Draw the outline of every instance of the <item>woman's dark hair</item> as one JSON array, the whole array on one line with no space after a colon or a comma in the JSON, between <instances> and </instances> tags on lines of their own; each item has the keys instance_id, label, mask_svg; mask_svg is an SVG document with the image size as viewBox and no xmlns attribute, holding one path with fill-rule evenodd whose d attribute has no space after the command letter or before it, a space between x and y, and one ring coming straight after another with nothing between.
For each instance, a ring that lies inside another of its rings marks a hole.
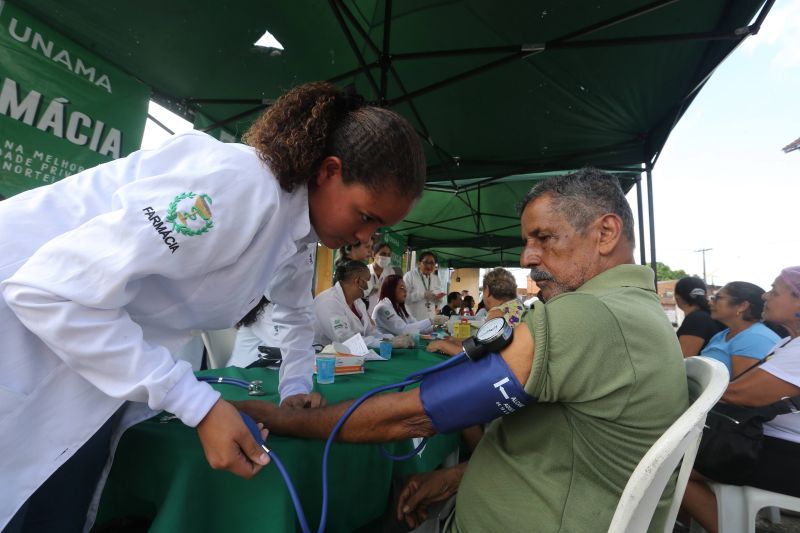
<instances>
[{"instance_id":1,"label":"woman's dark hair","mask_svg":"<svg viewBox=\"0 0 800 533\"><path fill-rule=\"evenodd\" d=\"M291 191L296 187L314 183L321 163L326 157L334 156L342 160L344 183L358 183L375 192L400 194L405 197L416 198L421 196L426 177L426 161L421 142L413 127L399 114L384 108L362 105L364 99L344 92L329 82L315 82L297 86L282 96L257 119L243 136L243 141L255 148L258 155L272 170L284 190Z\"/></svg>"},{"instance_id":2,"label":"woman's dark hair","mask_svg":"<svg viewBox=\"0 0 800 533\"><path fill-rule=\"evenodd\" d=\"M379 253L379 252L382 248L386 247L392 249L386 241L378 241L373 244L372 250L375 255Z\"/></svg>"},{"instance_id":3,"label":"woman's dark hair","mask_svg":"<svg viewBox=\"0 0 800 533\"><path fill-rule=\"evenodd\" d=\"M765 291L760 287L752 283L740 281L727 283L723 288L730 298L732 304L737 305L746 302L750 304L747 310L742 314L742 319L752 322L757 322L761 320L764 302L762 296Z\"/></svg>"},{"instance_id":4,"label":"woman's dark hair","mask_svg":"<svg viewBox=\"0 0 800 533\"><path fill-rule=\"evenodd\" d=\"M463 298L463 307L472 310L475 305L474 299L472 296L468 295Z\"/></svg>"},{"instance_id":5,"label":"woman's dark hair","mask_svg":"<svg viewBox=\"0 0 800 533\"><path fill-rule=\"evenodd\" d=\"M244 326L249 326L256 322L263 313L270 302L265 296L262 296L258 304L245 315L240 321L236 323L234 327L238 329Z\"/></svg>"},{"instance_id":6,"label":"woman's dark hair","mask_svg":"<svg viewBox=\"0 0 800 533\"><path fill-rule=\"evenodd\" d=\"M439 262L438 261L436 254L432 251L428 250L421 253L418 258L418 262L423 262L424 258L429 256L433 258L435 262Z\"/></svg>"},{"instance_id":7,"label":"woman's dark hair","mask_svg":"<svg viewBox=\"0 0 800 533\"><path fill-rule=\"evenodd\" d=\"M380 289L379 300L386 298L390 300L395 311L401 318L406 319L410 316L404 304L397 301L396 294L396 290L398 285L402 279L401 275L394 274L386 277Z\"/></svg>"},{"instance_id":8,"label":"woman's dark hair","mask_svg":"<svg viewBox=\"0 0 800 533\"><path fill-rule=\"evenodd\" d=\"M688 304L697 306L706 313L710 313L710 309L707 297L707 286L703 280L695 276L681 278L675 285L674 292L678 295Z\"/></svg>"},{"instance_id":9,"label":"woman's dark hair","mask_svg":"<svg viewBox=\"0 0 800 533\"><path fill-rule=\"evenodd\" d=\"M483 299L478 303L478 305L476 311L478 310L485 309L485 303Z\"/></svg>"},{"instance_id":10,"label":"woman's dark hair","mask_svg":"<svg viewBox=\"0 0 800 533\"><path fill-rule=\"evenodd\" d=\"M346 281L351 279L360 272L369 270L366 264L360 261L354 260L349 260L336 266L334 277L334 283L339 282Z\"/></svg>"}]
</instances>

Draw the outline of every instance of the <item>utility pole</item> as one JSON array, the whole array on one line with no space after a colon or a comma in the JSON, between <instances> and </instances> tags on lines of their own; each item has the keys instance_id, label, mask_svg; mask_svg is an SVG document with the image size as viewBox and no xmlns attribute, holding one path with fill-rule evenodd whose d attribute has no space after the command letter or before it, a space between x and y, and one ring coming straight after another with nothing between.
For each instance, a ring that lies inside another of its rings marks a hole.
<instances>
[{"instance_id":1,"label":"utility pole","mask_svg":"<svg viewBox=\"0 0 800 533\"><path fill-rule=\"evenodd\" d=\"M707 248L703 249L699 249L694 251L702 253L703 269L703 279L704 283L707 283L706 276L706 265L705 252L713 250L710 248Z\"/></svg>"}]
</instances>

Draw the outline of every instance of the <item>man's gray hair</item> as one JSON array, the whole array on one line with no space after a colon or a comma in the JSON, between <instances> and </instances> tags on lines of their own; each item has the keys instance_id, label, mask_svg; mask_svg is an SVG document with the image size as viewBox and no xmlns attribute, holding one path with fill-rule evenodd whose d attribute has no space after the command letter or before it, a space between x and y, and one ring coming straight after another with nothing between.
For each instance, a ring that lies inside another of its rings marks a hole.
<instances>
[{"instance_id":1,"label":"man's gray hair","mask_svg":"<svg viewBox=\"0 0 800 533\"><path fill-rule=\"evenodd\" d=\"M618 181L614 176L594 168L588 167L569 174L548 179L537 184L529 191L520 204L520 215L533 200L546 195L551 195L553 208L567 219L575 229L584 234L591 223L603 215L611 213L619 216L622 221L624 235L633 246L635 244L634 227L632 212Z\"/></svg>"}]
</instances>

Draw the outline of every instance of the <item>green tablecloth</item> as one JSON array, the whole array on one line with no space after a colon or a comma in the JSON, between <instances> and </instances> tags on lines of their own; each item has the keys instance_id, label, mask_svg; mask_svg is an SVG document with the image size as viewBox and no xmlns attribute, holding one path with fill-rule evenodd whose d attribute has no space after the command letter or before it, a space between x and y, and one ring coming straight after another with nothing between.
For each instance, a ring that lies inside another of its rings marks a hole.
<instances>
[{"instance_id":1,"label":"green tablecloth","mask_svg":"<svg viewBox=\"0 0 800 533\"><path fill-rule=\"evenodd\" d=\"M272 532L299 532L294 510L282 477L273 465L266 467L253 479L245 480L226 472L212 470L207 464L196 431L175 420L164 424L156 417L132 427L122 436L101 501L97 525L125 516L135 515L153 518L151 532L175 533L184 531L233 532L267 531ZM327 532L350 532L374 522L383 514L390 493L392 476L434 469L458 446L458 435L440 435L431 439L421 455L402 463L395 463L383 457L376 445L334 444L329 461L329 507ZM319 522L321 499L321 464L324 442L319 441L270 436L267 443L280 457L290 474L300 496L310 526L315 532ZM375 387L399 381L407 374L440 362L440 357L421 350L396 350L390 361L368 362L364 375L337 376L334 385L315 385L330 403L356 397ZM227 368L201 373L205 375L221 375L249 380L261 379L268 394L259 398L278 403L276 370ZM248 399L246 390L226 385L215 385L227 399ZM396 454L411 451L411 440L385 445L390 452Z\"/></svg>"}]
</instances>

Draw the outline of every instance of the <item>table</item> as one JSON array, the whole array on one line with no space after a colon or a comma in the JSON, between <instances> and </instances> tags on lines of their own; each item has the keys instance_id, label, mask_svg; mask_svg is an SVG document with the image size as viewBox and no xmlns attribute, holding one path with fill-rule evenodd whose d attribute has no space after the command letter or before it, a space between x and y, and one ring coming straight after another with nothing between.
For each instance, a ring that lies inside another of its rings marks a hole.
<instances>
[{"instance_id":1,"label":"table","mask_svg":"<svg viewBox=\"0 0 800 533\"><path fill-rule=\"evenodd\" d=\"M299 531L294 509L282 477L273 465L266 466L254 479L244 480L224 471L214 471L208 466L195 430L175 421L163 423L156 417L132 427L122 436L101 501L97 525L126 516L142 516L154 519L150 531L172 533L184 531L243 532L257 531L284 532ZM392 476L435 469L458 445L459 436L454 434L432 437L421 455L404 462L395 463L385 458L376 445L335 443L329 461L329 507L327 532L369 531L384 512L390 494ZM292 477L311 528L315 532L319 522L321 499L321 465L324 441L269 436L267 443L278 454ZM314 386L331 403L356 397L375 387L400 381L404 376L442 361L440 356L418 350L395 350L391 361L367 362L364 375L337 376L335 384ZM241 369L232 367L200 373L204 375L221 375L249 380L262 379L268 395L257 397L278 403L277 371L264 369ZM214 385L229 400L249 399L246 390L227 385ZM386 444L387 450L396 455L412 450L411 440Z\"/></svg>"}]
</instances>

